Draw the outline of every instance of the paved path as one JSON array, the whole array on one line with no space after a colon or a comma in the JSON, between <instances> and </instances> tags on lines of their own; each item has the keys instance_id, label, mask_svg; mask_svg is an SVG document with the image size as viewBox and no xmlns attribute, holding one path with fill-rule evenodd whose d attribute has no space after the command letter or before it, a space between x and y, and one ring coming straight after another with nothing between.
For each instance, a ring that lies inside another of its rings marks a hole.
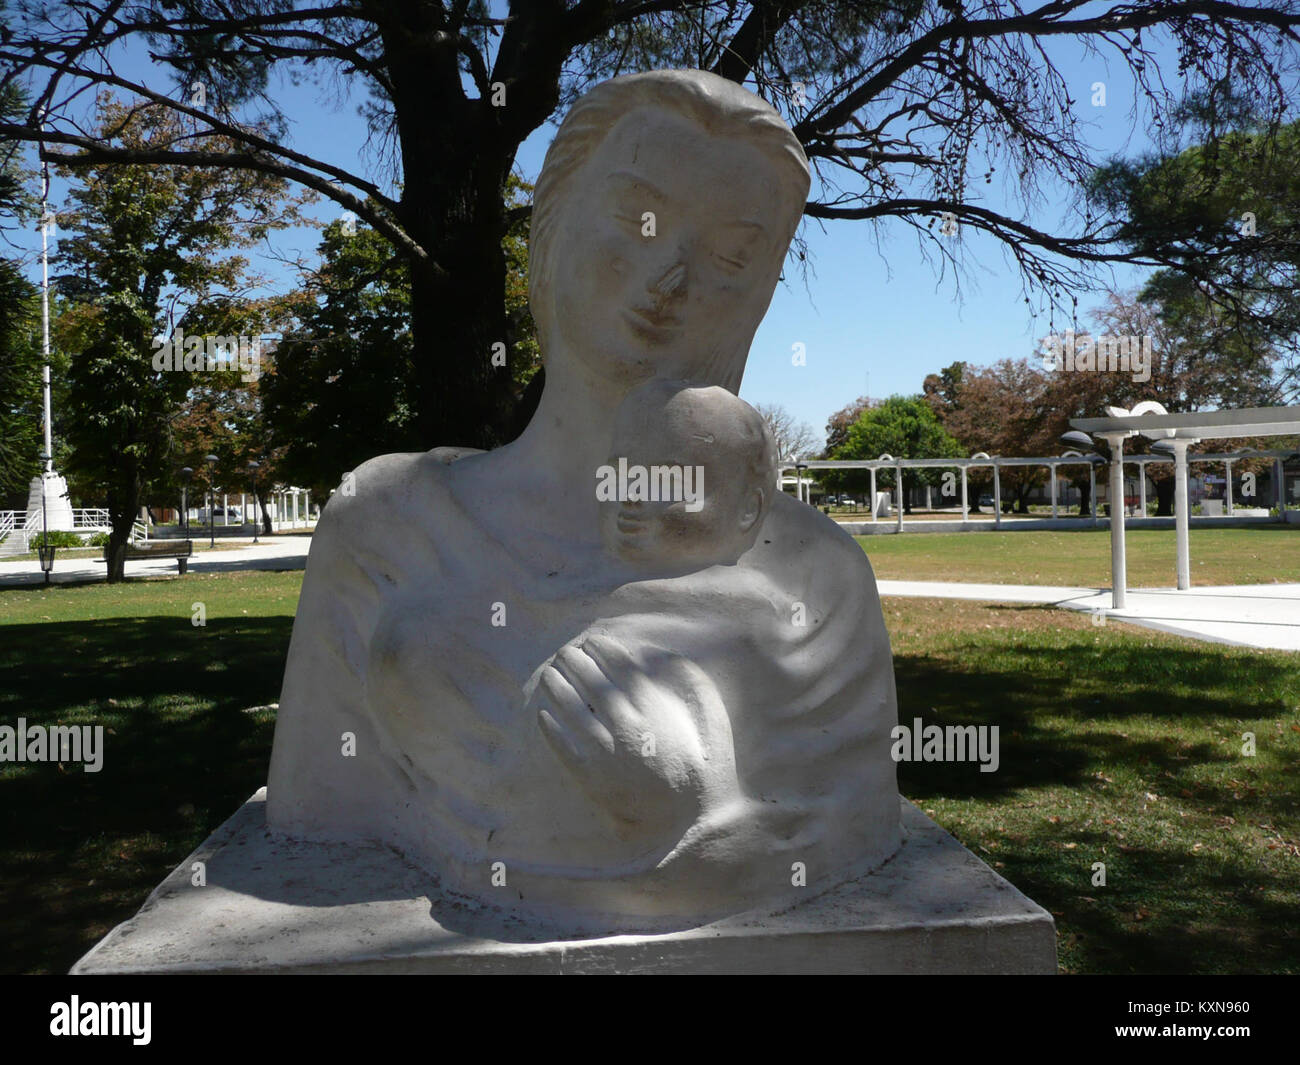
<instances>
[{"instance_id":1,"label":"paved path","mask_svg":"<svg viewBox=\"0 0 1300 1065\"><path fill-rule=\"evenodd\" d=\"M878 581L880 595L928 597L1043 604L1090 612L1102 610L1107 618L1216 643L1300 652L1300 584L1282 584L1193 588L1185 592L1172 589L1128 589L1126 610L1112 611L1110 590L1061 587L900 581Z\"/></svg>"},{"instance_id":2,"label":"paved path","mask_svg":"<svg viewBox=\"0 0 1300 1065\"><path fill-rule=\"evenodd\" d=\"M214 573L247 570L304 569L311 542L311 536L282 535L264 539L257 546L248 541L239 549L216 551L196 551L189 561L188 568L189 573ZM70 583L104 579L106 566L92 558L59 559L57 552L51 580L56 583ZM43 579L38 560L0 562L0 587L41 584ZM126 562L126 576L177 575L177 563L175 558Z\"/></svg>"}]
</instances>

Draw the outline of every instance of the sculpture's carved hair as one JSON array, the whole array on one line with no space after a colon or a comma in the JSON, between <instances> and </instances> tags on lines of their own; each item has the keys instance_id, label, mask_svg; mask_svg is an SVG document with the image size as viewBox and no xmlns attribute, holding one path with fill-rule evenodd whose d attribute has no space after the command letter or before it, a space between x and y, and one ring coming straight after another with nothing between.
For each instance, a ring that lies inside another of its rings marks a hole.
<instances>
[{"instance_id":1,"label":"sculpture's carved hair","mask_svg":"<svg viewBox=\"0 0 1300 1065\"><path fill-rule=\"evenodd\" d=\"M621 76L593 87L572 106L550 146L535 187L530 232L529 298L545 355L552 311L547 298L553 267L551 252L566 185L597 149L620 118L641 105L664 108L695 121L711 134L749 138L776 162L787 197L798 205L787 219L781 246L787 246L798 225L810 183L809 165L801 145L779 113L765 101L731 81L703 71L668 70ZM739 387L751 337L744 337L744 350L720 349L701 376L735 393Z\"/></svg>"}]
</instances>

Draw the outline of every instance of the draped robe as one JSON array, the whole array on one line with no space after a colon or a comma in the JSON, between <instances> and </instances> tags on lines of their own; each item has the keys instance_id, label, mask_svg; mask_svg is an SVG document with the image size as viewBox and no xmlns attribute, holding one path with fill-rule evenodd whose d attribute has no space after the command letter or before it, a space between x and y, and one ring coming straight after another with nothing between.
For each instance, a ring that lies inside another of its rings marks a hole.
<instances>
[{"instance_id":1,"label":"draped robe","mask_svg":"<svg viewBox=\"0 0 1300 1065\"><path fill-rule=\"evenodd\" d=\"M899 807L889 736L898 716L891 656L871 567L860 547L817 510L778 492L753 545L736 563L669 579L631 581L597 557L566 568L525 518L489 531L482 515L504 503L490 491L492 453L451 461L438 452L381 456L355 471L355 495L334 494L315 532L280 697L268 792L268 827L299 838L384 841L436 876L441 891L575 929L610 931L676 927L759 906L783 906L881 864L899 845ZM616 824L548 745L530 699L539 674L558 649L586 633L603 633L631 648L649 678L666 675L668 658L685 658L725 712L723 756L734 764L735 794L668 832L640 833Z\"/></svg>"}]
</instances>

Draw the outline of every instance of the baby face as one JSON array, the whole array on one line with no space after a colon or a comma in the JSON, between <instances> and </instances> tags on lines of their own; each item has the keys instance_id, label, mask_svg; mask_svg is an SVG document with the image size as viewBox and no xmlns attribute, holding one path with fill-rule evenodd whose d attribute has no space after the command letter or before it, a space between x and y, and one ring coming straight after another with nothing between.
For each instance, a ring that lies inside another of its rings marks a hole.
<instances>
[{"instance_id":1,"label":"baby face","mask_svg":"<svg viewBox=\"0 0 1300 1065\"><path fill-rule=\"evenodd\" d=\"M601 529L605 547L622 560L662 571L689 570L733 562L746 550L763 503L763 487L752 483L752 457L744 445L745 435L736 419L746 410L738 399L721 389L689 389L676 392L665 405L652 386L643 404L637 398L648 391L640 388L626 401L617 424L608 467L618 475L617 498L602 502Z\"/></svg>"}]
</instances>

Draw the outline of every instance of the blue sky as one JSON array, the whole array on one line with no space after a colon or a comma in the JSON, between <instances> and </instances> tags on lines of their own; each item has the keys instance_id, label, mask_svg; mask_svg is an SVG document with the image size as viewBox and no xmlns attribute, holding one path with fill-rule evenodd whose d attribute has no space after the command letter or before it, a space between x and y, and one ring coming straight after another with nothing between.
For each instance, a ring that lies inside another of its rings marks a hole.
<instances>
[{"instance_id":1,"label":"blue sky","mask_svg":"<svg viewBox=\"0 0 1300 1065\"><path fill-rule=\"evenodd\" d=\"M804 229L811 257L807 285L793 262L755 339L740 395L751 403L781 404L822 438L827 416L865 392L875 397L919 392L924 376L959 358L978 365L1030 355L1049 329L1045 317L1032 318L1017 268L997 241L978 234L961 242L965 269L958 286L951 270L941 278L936 259L927 263L912 229L906 223L886 221L878 232L869 222L807 220ZM1124 64L1089 55L1073 41L1052 41L1048 50L1070 85L1085 139L1102 155L1113 153L1134 154L1149 148L1140 100L1135 100L1132 81ZM359 98L323 102L317 89L278 78L271 90L290 116L292 146L367 174L377 169L374 154L365 150L366 126L357 113ZM1047 186L1045 201L1029 211L1004 199L997 179L985 188L987 205L1049 230L1059 225L1073 189ZM518 152L517 168L529 181L535 178L555 128L548 124L535 131ZM305 228L272 236L271 247L280 256L314 256L318 236ZM164 87L163 75L133 54L125 69L157 88ZM1106 282L1124 289L1139 285L1147 272L1125 267L1107 275ZM255 267L287 284L291 275L270 256L255 255ZM1104 299L1101 285L1093 293L1079 293L1080 318ZM37 232L9 234L29 254L40 248ZM311 212L324 221L339 216L340 208L324 200ZM1107 106L1092 106L1092 85L1100 80L1106 84ZM791 365L794 343L805 345L806 366ZM56 181L52 197L56 208L63 204L66 188ZM29 259L31 277L39 277L37 265Z\"/></svg>"}]
</instances>

